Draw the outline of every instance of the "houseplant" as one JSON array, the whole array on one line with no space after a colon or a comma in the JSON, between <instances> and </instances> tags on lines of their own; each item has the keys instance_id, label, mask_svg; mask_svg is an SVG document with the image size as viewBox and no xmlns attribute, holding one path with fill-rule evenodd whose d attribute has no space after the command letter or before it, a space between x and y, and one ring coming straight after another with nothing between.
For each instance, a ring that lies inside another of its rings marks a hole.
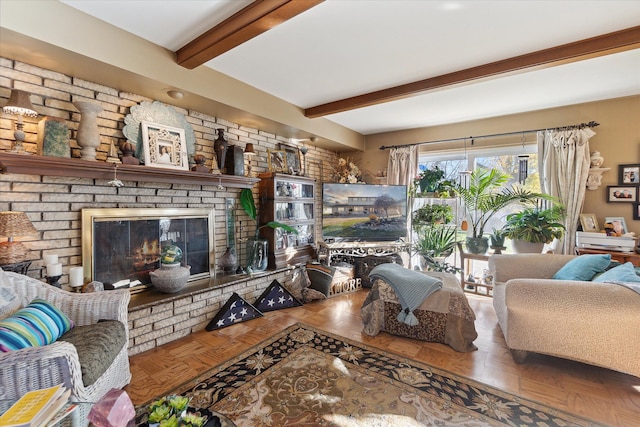
<instances>
[{"instance_id":1,"label":"houseplant","mask_svg":"<svg viewBox=\"0 0 640 427\"><path fill-rule=\"evenodd\" d=\"M468 187L456 182L452 184L453 189L463 202L467 220L466 226L471 228L466 228L463 222L463 230L468 230L468 236L465 242L468 252L479 254L485 253L488 248L488 238L483 237L486 224L501 209L513 203L519 203L532 204L541 199L551 200L551 196L527 190L517 185L503 186L511 179L511 175L496 169L476 168L470 175Z\"/></svg>"},{"instance_id":2,"label":"houseplant","mask_svg":"<svg viewBox=\"0 0 640 427\"><path fill-rule=\"evenodd\" d=\"M491 248L495 250L494 254L501 254L502 250L505 250L506 248L504 245L506 237L505 231L502 229L496 229L494 228L492 233L490 236L490 240Z\"/></svg>"},{"instance_id":3,"label":"houseplant","mask_svg":"<svg viewBox=\"0 0 640 427\"><path fill-rule=\"evenodd\" d=\"M243 188L240 194L240 203L244 211L252 220L256 222L256 229L254 238L248 240L247 245L247 269L249 272L256 271L262 271L266 270L268 261L267 255L268 247L267 240L260 238L259 234L261 229L265 227L269 227L274 229L279 228L290 233L298 234L297 230L290 226L276 221L271 221L258 227L258 212L255 203L252 190L249 188Z\"/></svg>"},{"instance_id":4,"label":"houseplant","mask_svg":"<svg viewBox=\"0 0 640 427\"><path fill-rule=\"evenodd\" d=\"M451 223L454 217L453 213L453 209L450 205L442 204L432 204L434 205L427 204L414 211L412 219L412 223L414 227L416 226L439 223L444 224Z\"/></svg>"},{"instance_id":5,"label":"houseplant","mask_svg":"<svg viewBox=\"0 0 640 427\"><path fill-rule=\"evenodd\" d=\"M550 243L555 239L560 239L564 234L565 227L561 222L564 218L564 211L561 206L557 205L551 208L545 209L538 208L538 206L524 209L522 211L507 215L506 219L506 223L503 228L505 235L513 241L513 248L517 253L530 252L540 253L544 245Z\"/></svg>"},{"instance_id":6,"label":"houseplant","mask_svg":"<svg viewBox=\"0 0 640 427\"><path fill-rule=\"evenodd\" d=\"M416 197L431 194L438 196L441 193L447 193L451 187L451 182L445 179L445 172L436 166L431 169L427 168L423 169L416 177L413 182L412 191Z\"/></svg>"},{"instance_id":7,"label":"houseplant","mask_svg":"<svg viewBox=\"0 0 640 427\"><path fill-rule=\"evenodd\" d=\"M178 395L171 395L152 402L149 406L148 422L149 426L168 427L202 427L207 419L207 417L188 411L188 406L190 398Z\"/></svg>"},{"instance_id":8,"label":"houseplant","mask_svg":"<svg viewBox=\"0 0 640 427\"><path fill-rule=\"evenodd\" d=\"M415 232L412 244L415 252L423 256L428 266L433 270L438 271L457 272L457 269L444 261L453 251L457 242L457 230L455 226L440 224L431 224L429 225L419 225L413 227Z\"/></svg>"}]
</instances>

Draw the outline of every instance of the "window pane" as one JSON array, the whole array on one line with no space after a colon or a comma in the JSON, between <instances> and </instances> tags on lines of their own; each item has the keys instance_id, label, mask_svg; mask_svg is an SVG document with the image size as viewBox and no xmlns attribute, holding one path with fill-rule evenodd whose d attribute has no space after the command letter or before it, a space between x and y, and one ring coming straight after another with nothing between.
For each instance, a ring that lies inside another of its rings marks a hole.
<instances>
[{"instance_id":1,"label":"window pane","mask_svg":"<svg viewBox=\"0 0 640 427\"><path fill-rule=\"evenodd\" d=\"M509 174L513 178L505 185L510 186L518 183L519 173L519 155L528 154L527 178L522 186L530 191L541 192L539 181L539 175L537 149L537 145L527 145L523 147L517 146L488 149L472 149L467 151L466 156L468 160L464 159L465 154L447 154L439 153L435 154L421 153L419 160L419 171L437 166L445 172L445 178L455 182L459 182L460 172L474 167L493 168L501 170ZM498 212L487 224L484 232L488 234L504 225L506 215L520 210L519 205L512 205ZM458 223L463 220L463 210L459 210Z\"/></svg>"}]
</instances>

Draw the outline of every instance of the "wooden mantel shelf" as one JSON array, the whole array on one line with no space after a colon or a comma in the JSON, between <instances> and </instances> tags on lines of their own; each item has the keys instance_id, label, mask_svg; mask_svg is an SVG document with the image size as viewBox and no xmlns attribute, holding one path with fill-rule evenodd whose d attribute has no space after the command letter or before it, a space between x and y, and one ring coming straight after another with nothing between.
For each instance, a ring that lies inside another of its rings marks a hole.
<instances>
[{"instance_id":1,"label":"wooden mantel shelf","mask_svg":"<svg viewBox=\"0 0 640 427\"><path fill-rule=\"evenodd\" d=\"M0 173L9 173L45 176L61 176L112 180L114 176L114 164L101 161L88 161L75 158L65 158L5 153L0 153ZM236 188L250 188L261 179L259 178L220 174L216 175L204 172L186 171L137 165L129 165L117 164L117 178L123 181L158 182L204 185L219 185Z\"/></svg>"}]
</instances>

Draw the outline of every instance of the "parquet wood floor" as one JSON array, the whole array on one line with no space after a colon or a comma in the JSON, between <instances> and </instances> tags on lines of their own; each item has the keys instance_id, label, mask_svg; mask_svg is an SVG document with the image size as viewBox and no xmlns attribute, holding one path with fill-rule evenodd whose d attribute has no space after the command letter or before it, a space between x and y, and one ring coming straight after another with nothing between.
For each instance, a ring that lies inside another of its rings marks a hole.
<instances>
[{"instance_id":1,"label":"parquet wood floor","mask_svg":"<svg viewBox=\"0 0 640 427\"><path fill-rule=\"evenodd\" d=\"M264 317L212 332L201 331L152 350L131 357L132 382L125 388L135 404L140 404L162 395L206 370L246 350L286 327L301 322L385 350L491 385L510 393L580 415L610 426L640 426L640 378L584 364L542 355L531 355L523 365L515 364L506 346L489 297L469 295L469 301L476 315L476 326L479 336L475 342L478 352L458 353L446 345L422 342L382 333L373 338L360 333L362 326L359 311L368 291L357 292L307 304L301 307L266 313Z\"/></svg>"}]
</instances>

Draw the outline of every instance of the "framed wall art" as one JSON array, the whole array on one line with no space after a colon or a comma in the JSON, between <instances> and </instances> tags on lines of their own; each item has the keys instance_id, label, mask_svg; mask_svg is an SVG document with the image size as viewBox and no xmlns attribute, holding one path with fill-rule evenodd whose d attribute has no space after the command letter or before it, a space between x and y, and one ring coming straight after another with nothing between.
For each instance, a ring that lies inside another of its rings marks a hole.
<instances>
[{"instance_id":1,"label":"framed wall art","mask_svg":"<svg viewBox=\"0 0 640 427\"><path fill-rule=\"evenodd\" d=\"M624 217L605 217L605 230L610 223L613 228L613 231L618 235L627 234L627 229Z\"/></svg>"},{"instance_id":2,"label":"framed wall art","mask_svg":"<svg viewBox=\"0 0 640 427\"><path fill-rule=\"evenodd\" d=\"M183 170L189 170L188 156L184 129L176 128L144 121L140 123L142 130L145 165L155 167L167 168Z\"/></svg>"},{"instance_id":3,"label":"framed wall art","mask_svg":"<svg viewBox=\"0 0 640 427\"><path fill-rule=\"evenodd\" d=\"M619 185L632 184L640 184L640 164L624 164L619 166Z\"/></svg>"},{"instance_id":4,"label":"framed wall art","mask_svg":"<svg viewBox=\"0 0 640 427\"><path fill-rule=\"evenodd\" d=\"M281 151L285 152L286 156L287 164L287 172L294 175L298 175L302 173L302 168L301 155L300 151L297 147L281 143L280 142L279 147Z\"/></svg>"},{"instance_id":5,"label":"framed wall art","mask_svg":"<svg viewBox=\"0 0 640 427\"><path fill-rule=\"evenodd\" d=\"M584 232L599 232L599 227L598 222L595 214L580 214L580 221L582 228Z\"/></svg>"},{"instance_id":6,"label":"framed wall art","mask_svg":"<svg viewBox=\"0 0 640 427\"><path fill-rule=\"evenodd\" d=\"M640 220L640 203L634 203L633 208L633 219L636 220Z\"/></svg>"},{"instance_id":7,"label":"framed wall art","mask_svg":"<svg viewBox=\"0 0 640 427\"><path fill-rule=\"evenodd\" d=\"M287 173L288 171L286 152L281 150L274 150L268 149L268 167L271 172L283 173Z\"/></svg>"},{"instance_id":8,"label":"framed wall art","mask_svg":"<svg viewBox=\"0 0 640 427\"><path fill-rule=\"evenodd\" d=\"M627 185L621 185L617 186L607 186L607 202L624 202L628 203L633 202L638 202L638 190L639 186Z\"/></svg>"}]
</instances>

